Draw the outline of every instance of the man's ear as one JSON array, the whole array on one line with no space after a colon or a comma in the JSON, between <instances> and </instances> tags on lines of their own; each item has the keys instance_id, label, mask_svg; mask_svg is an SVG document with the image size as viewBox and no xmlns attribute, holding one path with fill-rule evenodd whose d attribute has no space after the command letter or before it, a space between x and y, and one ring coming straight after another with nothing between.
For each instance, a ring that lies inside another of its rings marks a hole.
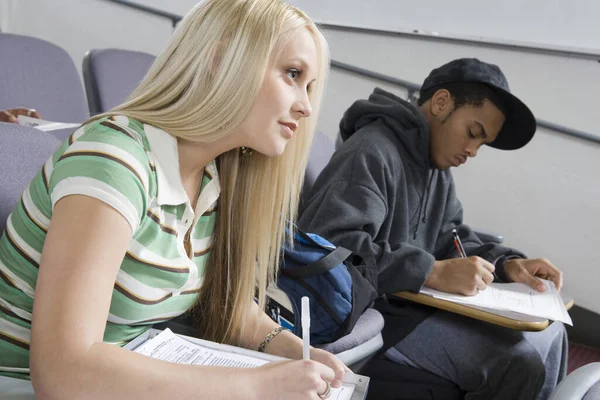
<instances>
[{"instance_id":1,"label":"man's ear","mask_svg":"<svg viewBox=\"0 0 600 400\"><path fill-rule=\"evenodd\" d=\"M433 116L440 118L444 118L451 113L454 107L454 102L451 95L449 91L445 89L440 89L434 93L431 99L430 106L430 111Z\"/></svg>"}]
</instances>

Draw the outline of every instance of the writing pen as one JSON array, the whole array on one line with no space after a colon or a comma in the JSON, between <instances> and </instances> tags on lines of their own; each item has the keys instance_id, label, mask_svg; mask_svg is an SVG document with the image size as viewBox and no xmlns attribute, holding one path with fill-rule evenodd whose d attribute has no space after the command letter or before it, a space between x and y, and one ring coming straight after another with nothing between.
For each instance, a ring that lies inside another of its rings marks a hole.
<instances>
[{"instance_id":1,"label":"writing pen","mask_svg":"<svg viewBox=\"0 0 600 400\"><path fill-rule=\"evenodd\" d=\"M466 258L466 253L463 246L459 236L456 229L454 229L452 230L454 241L455 247L456 247L459 253L460 257L465 258Z\"/></svg>"},{"instance_id":2,"label":"writing pen","mask_svg":"<svg viewBox=\"0 0 600 400\"><path fill-rule=\"evenodd\" d=\"M310 302L308 297L304 296L301 300L301 323L302 327L303 349L303 360L310 360Z\"/></svg>"},{"instance_id":3,"label":"writing pen","mask_svg":"<svg viewBox=\"0 0 600 400\"><path fill-rule=\"evenodd\" d=\"M302 328L303 350L303 360L310 360L310 301L307 296L303 296L301 300L301 322ZM346 371L344 376L343 383L348 384L356 384L362 382L362 378L357 378L355 374L350 371Z\"/></svg>"}]
</instances>

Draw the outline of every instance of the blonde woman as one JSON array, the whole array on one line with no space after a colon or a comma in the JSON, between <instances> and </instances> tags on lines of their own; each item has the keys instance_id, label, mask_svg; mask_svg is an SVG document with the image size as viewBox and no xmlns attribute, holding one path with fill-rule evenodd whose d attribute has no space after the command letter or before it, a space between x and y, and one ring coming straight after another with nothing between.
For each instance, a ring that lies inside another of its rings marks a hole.
<instances>
[{"instance_id":1,"label":"blonde woman","mask_svg":"<svg viewBox=\"0 0 600 400\"><path fill-rule=\"evenodd\" d=\"M119 347L155 324L182 314L196 305L200 336L300 360L302 342L290 332L281 332L262 310L266 285L274 279L287 219L293 222L328 66L327 44L313 23L300 11L277 0L205 0L184 18L168 45L127 102L85 124L53 155L30 185L10 218L0 244L0 364L5 374L17 375L29 366L34 389L39 398L163 399L168 398L233 399L317 399L342 382L345 366L331 354L312 348L310 361L288 361L254 369L218 368L171 364L127 351ZM258 284L260 304L252 302Z\"/></svg>"}]
</instances>

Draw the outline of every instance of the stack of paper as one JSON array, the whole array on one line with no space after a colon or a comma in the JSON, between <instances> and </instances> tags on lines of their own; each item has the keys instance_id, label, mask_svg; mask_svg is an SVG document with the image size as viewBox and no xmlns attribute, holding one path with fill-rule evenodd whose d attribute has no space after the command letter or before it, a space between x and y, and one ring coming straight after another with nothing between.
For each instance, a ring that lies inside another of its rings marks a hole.
<instances>
[{"instance_id":1,"label":"stack of paper","mask_svg":"<svg viewBox=\"0 0 600 400\"><path fill-rule=\"evenodd\" d=\"M82 124L76 123L64 123L48 121L20 115L16 118L19 125L31 127L46 132L57 130L78 127Z\"/></svg>"},{"instance_id":2,"label":"stack of paper","mask_svg":"<svg viewBox=\"0 0 600 400\"><path fill-rule=\"evenodd\" d=\"M481 309L497 310L522 314L540 318L558 321L572 325L572 321L566 309L562 298L552 281L540 280L545 286L545 292L539 292L522 283L492 283L484 290L473 296L456 295L438 291L430 288L422 287L421 293L440 299Z\"/></svg>"}]
</instances>

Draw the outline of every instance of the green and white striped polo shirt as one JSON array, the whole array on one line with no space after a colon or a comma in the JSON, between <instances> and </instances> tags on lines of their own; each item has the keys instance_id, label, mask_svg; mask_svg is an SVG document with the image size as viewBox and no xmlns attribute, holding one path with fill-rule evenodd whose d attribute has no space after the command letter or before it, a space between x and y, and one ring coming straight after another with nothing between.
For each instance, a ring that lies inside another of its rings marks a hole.
<instances>
[{"instance_id":1,"label":"green and white striped polo shirt","mask_svg":"<svg viewBox=\"0 0 600 400\"><path fill-rule=\"evenodd\" d=\"M107 203L123 215L131 226L133 234L115 282L103 341L121 345L141 334L153 324L181 315L196 302L202 283L216 219L216 209L220 188L215 161L206 166L200 193L194 209L190 203L181 181L176 138L158 128L121 116L94 121L80 128L54 153L31 183L8 219L6 229L0 239L0 374L24 377L28 376L29 356L30 331L32 307L41 254L54 204L63 197L74 194L91 196ZM191 259L184 248L186 239L191 245Z\"/></svg>"}]
</instances>

